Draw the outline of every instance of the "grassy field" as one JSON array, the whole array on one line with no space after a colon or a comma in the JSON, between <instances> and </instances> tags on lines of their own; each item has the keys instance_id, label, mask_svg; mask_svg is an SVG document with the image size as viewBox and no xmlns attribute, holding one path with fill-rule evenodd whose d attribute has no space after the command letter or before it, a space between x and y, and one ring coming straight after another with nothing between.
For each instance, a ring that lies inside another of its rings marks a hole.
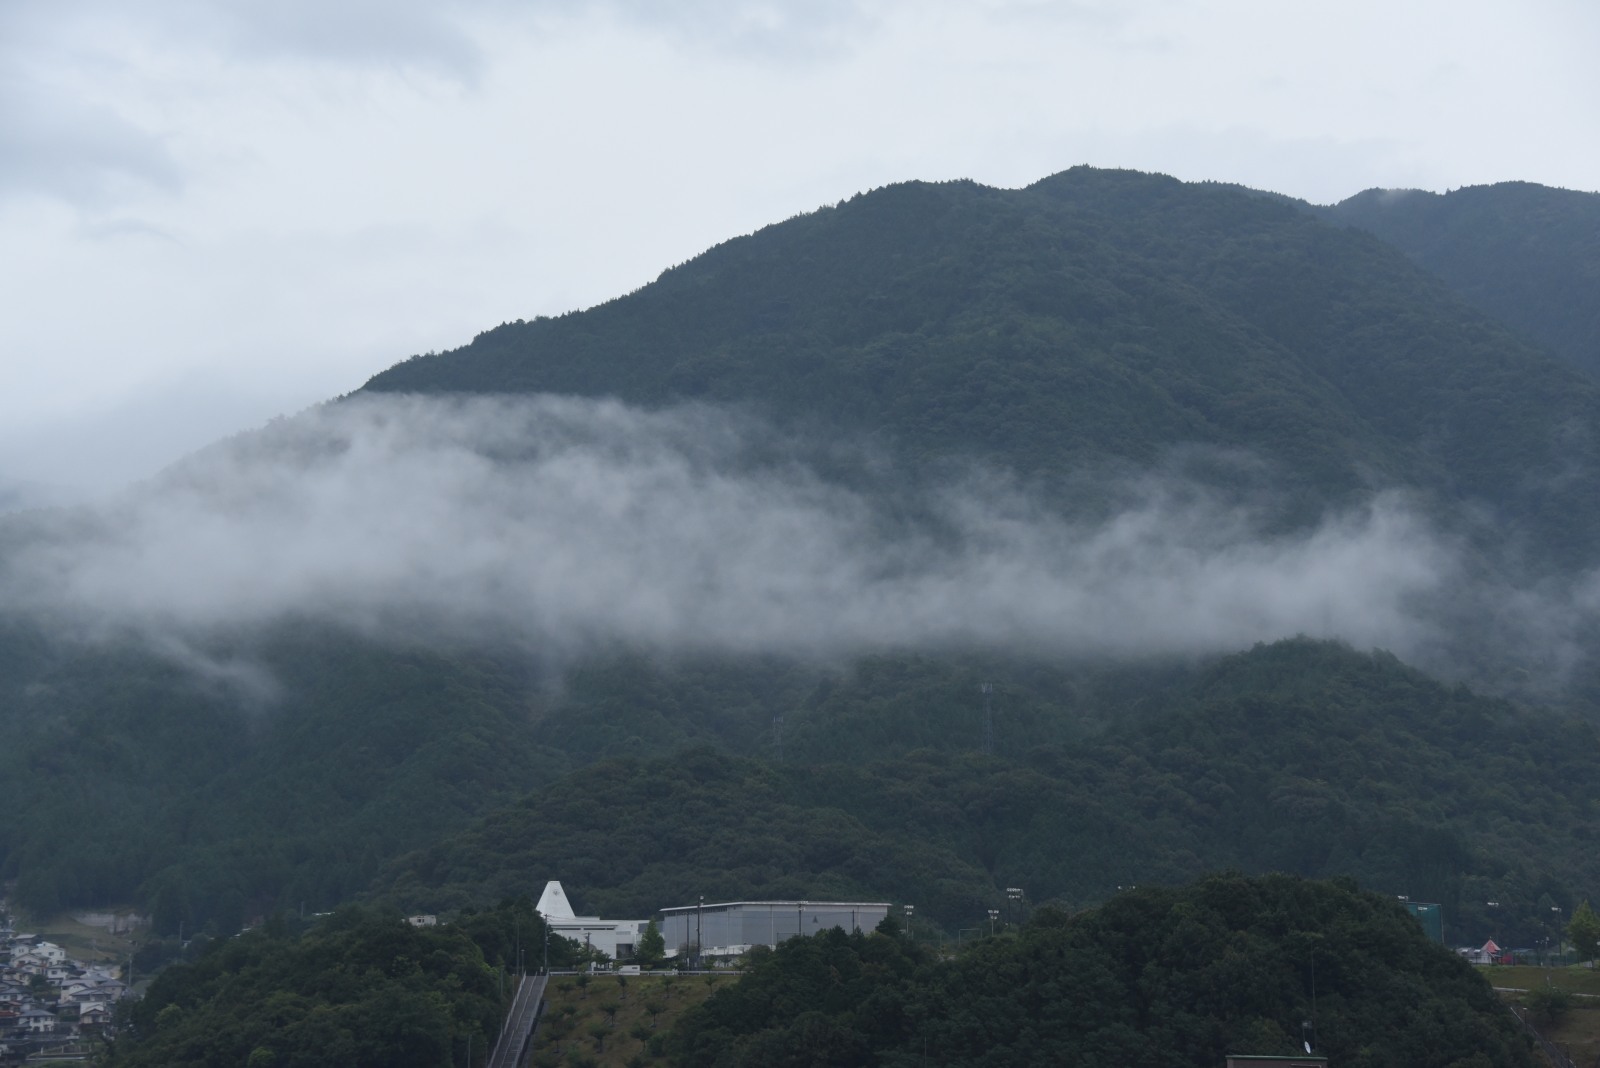
<instances>
[{"instance_id":1,"label":"grassy field","mask_svg":"<svg viewBox=\"0 0 1600 1068\"><path fill-rule=\"evenodd\" d=\"M1523 990L1550 985L1571 993L1600 996L1600 971L1582 967L1561 967L1545 968L1534 966L1483 966L1478 969L1496 988Z\"/></svg>"},{"instance_id":2,"label":"grassy field","mask_svg":"<svg viewBox=\"0 0 1600 1068\"><path fill-rule=\"evenodd\" d=\"M1539 1028L1546 1037L1563 1050L1572 1061L1580 1066L1600 1064L1600 972L1586 968L1544 968L1533 966L1492 966L1478 969L1507 1000L1518 1004L1524 999L1518 992L1538 989L1547 985L1573 994L1568 1010L1556 1021L1539 1023Z\"/></svg>"},{"instance_id":3,"label":"grassy field","mask_svg":"<svg viewBox=\"0 0 1600 1068\"><path fill-rule=\"evenodd\" d=\"M1562 1049L1575 1064L1582 1066L1594 1065L1600 1057L1600 1002L1591 1002L1587 999L1575 999L1575 1005L1558 1022L1541 1028L1546 1037Z\"/></svg>"},{"instance_id":4,"label":"grassy field","mask_svg":"<svg viewBox=\"0 0 1600 1068\"><path fill-rule=\"evenodd\" d=\"M42 920L33 917L18 915L16 922L17 930L36 934L62 947L71 958L92 962L125 962L143 938L144 932L137 932L133 937L112 934L104 928L77 923L70 914L65 913Z\"/></svg>"},{"instance_id":5,"label":"grassy field","mask_svg":"<svg viewBox=\"0 0 1600 1068\"><path fill-rule=\"evenodd\" d=\"M738 980L737 973L702 976L595 976L585 983L575 976L554 976L547 991L547 1005L531 1059L535 1068L588 1065L598 1068L632 1068L659 1063L650 1050L650 1038L665 1033L682 1011L705 1000L714 990Z\"/></svg>"}]
</instances>

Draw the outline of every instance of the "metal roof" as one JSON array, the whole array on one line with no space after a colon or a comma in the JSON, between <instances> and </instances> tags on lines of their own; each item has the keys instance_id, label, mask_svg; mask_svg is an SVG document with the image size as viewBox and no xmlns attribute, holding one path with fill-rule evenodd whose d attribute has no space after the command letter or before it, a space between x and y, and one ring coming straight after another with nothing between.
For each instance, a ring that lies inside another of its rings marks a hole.
<instances>
[{"instance_id":1,"label":"metal roof","mask_svg":"<svg viewBox=\"0 0 1600 1068\"><path fill-rule=\"evenodd\" d=\"M700 909L724 909L744 906L763 907L783 906L789 908L821 908L838 909L861 908L891 908L892 904L883 902L833 901L812 901L781 900L777 901L743 901L711 903L663 908L659 912L691 912Z\"/></svg>"}]
</instances>

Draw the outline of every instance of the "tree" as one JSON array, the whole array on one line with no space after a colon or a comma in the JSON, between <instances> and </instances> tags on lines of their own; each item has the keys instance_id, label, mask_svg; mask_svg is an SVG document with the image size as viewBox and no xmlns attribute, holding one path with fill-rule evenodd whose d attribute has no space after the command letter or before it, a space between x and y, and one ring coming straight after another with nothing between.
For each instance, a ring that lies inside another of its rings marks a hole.
<instances>
[{"instance_id":1,"label":"tree","mask_svg":"<svg viewBox=\"0 0 1600 1068\"><path fill-rule=\"evenodd\" d=\"M1544 1024L1555 1024L1560 1022L1571 1008L1572 998L1569 992L1559 987L1547 986L1539 987L1535 986L1523 996L1523 1002L1529 1014L1538 1022Z\"/></svg>"},{"instance_id":2,"label":"tree","mask_svg":"<svg viewBox=\"0 0 1600 1068\"><path fill-rule=\"evenodd\" d=\"M1596 915L1585 899L1574 913L1566 931L1568 937L1572 942L1581 960L1593 961L1600 953L1600 917Z\"/></svg>"},{"instance_id":3,"label":"tree","mask_svg":"<svg viewBox=\"0 0 1600 1068\"><path fill-rule=\"evenodd\" d=\"M636 956L640 963L649 966L655 966L665 959L665 942L655 919L651 918L640 938L636 950Z\"/></svg>"}]
</instances>

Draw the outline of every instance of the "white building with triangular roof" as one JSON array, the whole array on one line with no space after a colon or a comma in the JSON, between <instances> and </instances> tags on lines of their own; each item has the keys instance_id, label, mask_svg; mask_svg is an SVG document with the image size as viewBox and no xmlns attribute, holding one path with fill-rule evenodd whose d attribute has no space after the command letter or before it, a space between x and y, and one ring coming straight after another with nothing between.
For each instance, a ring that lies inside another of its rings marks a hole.
<instances>
[{"instance_id":1,"label":"white building with triangular roof","mask_svg":"<svg viewBox=\"0 0 1600 1068\"><path fill-rule=\"evenodd\" d=\"M559 881L551 880L547 884L535 908L554 934L568 938L618 960L632 956L648 920L605 920L595 916L576 916Z\"/></svg>"}]
</instances>

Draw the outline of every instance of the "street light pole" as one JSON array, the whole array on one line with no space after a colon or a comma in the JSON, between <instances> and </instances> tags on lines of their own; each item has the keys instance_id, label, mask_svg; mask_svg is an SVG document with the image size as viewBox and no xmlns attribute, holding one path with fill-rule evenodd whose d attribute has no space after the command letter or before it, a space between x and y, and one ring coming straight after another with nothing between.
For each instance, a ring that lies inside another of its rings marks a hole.
<instances>
[{"instance_id":1,"label":"street light pole","mask_svg":"<svg viewBox=\"0 0 1600 1068\"><path fill-rule=\"evenodd\" d=\"M995 933L995 923L1000 914L998 909L987 909L991 930L991 938L993 938Z\"/></svg>"},{"instance_id":2,"label":"street light pole","mask_svg":"<svg viewBox=\"0 0 1600 1068\"><path fill-rule=\"evenodd\" d=\"M915 906L907 903L903 908L905 918L907 935L908 937L912 937L912 923L914 916Z\"/></svg>"}]
</instances>

